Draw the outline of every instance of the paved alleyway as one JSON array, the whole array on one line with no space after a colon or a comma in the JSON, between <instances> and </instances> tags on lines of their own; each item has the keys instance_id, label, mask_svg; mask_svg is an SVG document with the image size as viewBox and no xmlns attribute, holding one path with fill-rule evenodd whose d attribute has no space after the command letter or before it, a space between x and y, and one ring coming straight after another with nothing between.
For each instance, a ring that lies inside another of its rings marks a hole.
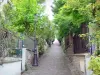
<instances>
[{"instance_id":1,"label":"paved alleyway","mask_svg":"<svg viewBox=\"0 0 100 75\"><path fill-rule=\"evenodd\" d=\"M67 59L66 61L65 56L63 52L64 51L62 51L60 46L56 44L52 45L52 46L48 51L48 52L44 54L41 58L39 62L40 62L38 67L34 67L34 68L28 71L24 74L22 75L71 75L70 70L68 68L67 63Z\"/></svg>"}]
</instances>

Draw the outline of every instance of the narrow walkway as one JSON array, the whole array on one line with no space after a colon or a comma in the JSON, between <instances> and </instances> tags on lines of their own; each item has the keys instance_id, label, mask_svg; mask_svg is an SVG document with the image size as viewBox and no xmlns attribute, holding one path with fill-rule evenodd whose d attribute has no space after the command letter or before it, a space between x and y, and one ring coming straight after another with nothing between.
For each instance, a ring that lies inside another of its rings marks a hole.
<instances>
[{"instance_id":1,"label":"narrow walkway","mask_svg":"<svg viewBox=\"0 0 100 75\"><path fill-rule=\"evenodd\" d=\"M35 67L31 70L30 70L24 74L22 75L71 75L70 71L67 65L67 59L66 61L65 56L61 48L61 47L56 44L55 45L51 45L53 46L48 50L48 52L43 55L40 60L39 66L37 67Z\"/></svg>"}]
</instances>

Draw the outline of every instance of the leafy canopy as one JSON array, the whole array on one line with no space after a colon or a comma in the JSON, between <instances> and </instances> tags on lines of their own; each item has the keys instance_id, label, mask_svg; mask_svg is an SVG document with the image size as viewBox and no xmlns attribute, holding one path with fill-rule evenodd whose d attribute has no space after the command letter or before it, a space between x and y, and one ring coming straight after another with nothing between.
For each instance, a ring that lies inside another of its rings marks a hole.
<instances>
[{"instance_id":1,"label":"leafy canopy","mask_svg":"<svg viewBox=\"0 0 100 75\"><path fill-rule=\"evenodd\" d=\"M89 11L93 11L90 9L92 2L92 0L65 0L63 4L59 2L62 1L63 0L57 0L55 4L54 2L55 6L56 7L52 9L55 10L54 12L54 14L56 10L58 10L55 15L55 18L54 21L56 25L57 23L59 27L58 32L59 30L59 36L62 37L66 36L70 33L79 34L80 32L80 25L83 23L87 23L92 20L92 13ZM60 6L59 8L57 5L59 3L61 4L59 4ZM57 9L55 8L58 7Z\"/></svg>"}]
</instances>

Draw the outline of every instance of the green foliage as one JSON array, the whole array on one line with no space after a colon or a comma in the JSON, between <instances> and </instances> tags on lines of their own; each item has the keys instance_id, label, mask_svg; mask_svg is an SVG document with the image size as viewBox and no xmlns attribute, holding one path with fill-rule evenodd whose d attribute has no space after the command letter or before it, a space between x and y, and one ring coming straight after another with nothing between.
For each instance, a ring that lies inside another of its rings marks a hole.
<instances>
[{"instance_id":1,"label":"green foliage","mask_svg":"<svg viewBox=\"0 0 100 75\"><path fill-rule=\"evenodd\" d=\"M89 64L89 69L93 71L93 75L100 75L100 57L96 56L97 57L93 56L92 56L90 61Z\"/></svg>"},{"instance_id":2,"label":"green foliage","mask_svg":"<svg viewBox=\"0 0 100 75\"><path fill-rule=\"evenodd\" d=\"M49 20L47 16L45 16L44 12L44 8L41 3L45 1L43 0L11 0L11 3L5 4L3 8L4 18L0 13L0 17L2 17L2 21L0 18L0 26L2 23L2 27L3 26L12 33L17 34L15 35L21 38L21 34L22 34L29 37L33 37L35 29L35 24L36 26L36 38L38 38L39 44L39 50L40 54L42 52L44 52L44 44L45 44L44 40L48 38L50 39L54 38L54 29L53 25L54 26L50 20Z\"/></svg>"},{"instance_id":3,"label":"green foliage","mask_svg":"<svg viewBox=\"0 0 100 75\"><path fill-rule=\"evenodd\" d=\"M55 19L54 20L55 24L56 24L60 27L58 28L59 34L59 36L63 38L63 37L68 35L69 33L73 34L71 33L78 34L80 33L80 25L83 23L88 23L91 19L92 18L91 15L93 15L89 12L91 11L89 7L89 5L91 1L92 0L71 0L63 1L64 3L63 4L58 1L62 1L63 0L58 0L57 2L56 0L55 6L56 9L54 9L55 11L54 12L58 9L58 13L55 14ZM60 3L59 6L59 8L56 4L59 3ZM56 8L57 6L58 8Z\"/></svg>"},{"instance_id":4,"label":"green foliage","mask_svg":"<svg viewBox=\"0 0 100 75\"><path fill-rule=\"evenodd\" d=\"M40 12L39 9L40 9L39 5L38 5L36 0L23 0L25 1L21 0L12 0L13 5L14 3L14 8L16 8L12 10L12 13L16 14L14 16L15 18L13 24L18 27L18 31L20 32L24 32L29 33L27 32L31 33L32 30L33 32L33 28L31 27L35 24L33 23L35 20L35 14L39 13ZM16 12L13 12L14 11Z\"/></svg>"},{"instance_id":5,"label":"green foliage","mask_svg":"<svg viewBox=\"0 0 100 75\"><path fill-rule=\"evenodd\" d=\"M46 1L44 0L38 0L38 3L42 3Z\"/></svg>"},{"instance_id":6,"label":"green foliage","mask_svg":"<svg viewBox=\"0 0 100 75\"><path fill-rule=\"evenodd\" d=\"M45 41L43 40L45 39L39 38L38 43L39 43L38 47L39 51L39 55L41 55L45 52L44 45Z\"/></svg>"},{"instance_id":7,"label":"green foliage","mask_svg":"<svg viewBox=\"0 0 100 75\"><path fill-rule=\"evenodd\" d=\"M16 55L16 50L9 50L9 55L11 56Z\"/></svg>"},{"instance_id":8,"label":"green foliage","mask_svg":"<svg viewBox=\"0 0 100 75\"><path fill-rule=\"evenodd\" d=\"M94 53L94 56L92 56L90 61L89 64L89 69L92 70L94 75L100 75L100 22L99 24L100 20L100 1L98 0L96 2L95 1L93 5L92 3L92 11L93 9L92 13L93 19L89 24L89 27L93 30L91 35L92 35L93 38L90 42L96 45L96 49Z\"/></svg>"},{"instance_id":9,"label":"green foliage","mask_svg":"<svg viewBox=\"0 0 100 75\"><path fill-rule=\"evenodd\" d=\"M10 5L5 5L7 6L3 9L5 9L4 11L6 15L5 14L6 18L13 16L11 17L13 18L9 18L10 20L10 24L8 23L7 22L6 27L12 30L13 31L19 32L24 34L28 36L33 36L34 28L35 30L35 24L36 26L36 31L37 37L39 37L44 38L44 39L48 37L52 37L51 34L52 33L54 33L50 30L52 29L52 24L47 17L47 16L44 15L43 12L44 14L44 9L42 5L37 2L39 1L35 0L23 0L25 1L21 0L12 0L13 7L11 8L10 9ZM7 13L5 12L8 11Z\"/></svg>"},{"instance_id":10,"label":"green foliage","mask_svg":"<svg viewBox=\"0 0 100 75\"><path fill-rule=\"evenodd\" d=\"M53 14L57 14L58 13L60 8L65 4L66 0L54 0L54 5L52 11L55 13Z\"/></svg>"},{"instance_id":11,"label":"green foliage","mask_svg":"<svg viewBox=\"0 0 100 75\"><path fill-rule=\"evenodd\" d=\"M100 54L100 50L96 50L94 54L95 56L99 56Z\"/></svg>"}]
</instances>

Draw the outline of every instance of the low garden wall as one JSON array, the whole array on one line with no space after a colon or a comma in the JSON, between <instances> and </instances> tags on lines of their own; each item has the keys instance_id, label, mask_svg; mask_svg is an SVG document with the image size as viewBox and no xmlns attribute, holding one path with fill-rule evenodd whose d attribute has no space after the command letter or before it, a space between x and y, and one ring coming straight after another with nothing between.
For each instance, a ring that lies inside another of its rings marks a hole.
<instances>
[{"instance_id":1,"label":"low garden wall","mask_svg":"<svg viewBox=\"0 0 100 75\"><path fill-rule=\"evenodd\" d=\"M75 54L67 55L67 60L69 61L68 66L71 71L72 75L92 75L92 71L88 69L90 59L90 55L88 53L85 53L81 54Z\"/></svg>"},{"instance_id":2,"label":"low garden wall","mask_svg":"<svg viewBox=\"0 0 100 75\"><path fill-rule=\"evenodd\" d=\"M91 73L91 71L88 70L88 64L90 56L87 54L74 54L66 56L68 57L69 62L68 66L71 71L72 75L91 75L90 71Z\"/></svg>"},{"instance_id":3,"label":"low garden wall","mask_svg":"<svg viewBox=\"0 0 100 75\"><path fill-rule=\"evenodd\" d=\"M12 62L8 62L4 63L1 65L0 66L0 75L21 75L21 61L15 61L17 62L14 61Z\"/></svg>"}]
</instances>

